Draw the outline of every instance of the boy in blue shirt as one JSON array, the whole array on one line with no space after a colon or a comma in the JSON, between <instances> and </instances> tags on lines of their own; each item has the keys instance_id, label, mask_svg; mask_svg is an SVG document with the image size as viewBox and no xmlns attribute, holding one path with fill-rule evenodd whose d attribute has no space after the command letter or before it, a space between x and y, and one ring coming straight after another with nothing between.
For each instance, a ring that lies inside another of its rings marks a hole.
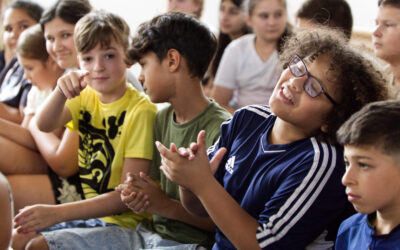
<instances>
[{"instance_id":1,"label":"boy in blue shirt","mask_svg":"<svg viewBox=\"0 0 400 250\"><path fill-rule=\"evenodd\" d=\"M400 249L400 132L399 128L400 118L400 101L383 101L381 102L371 103L355 114L340 128L337 134L338 140L344 147L344 155L346 170L341 182L346 186L346 193L348 199L359 213L352 216L343 222L339 229L335 247L339 250L349 249L353 250L362 249Z\"/></svg>"},{"instance_id":2,"label":"boy in blue shirt","mask_svg":"<svg viewBox=\"0 0 400 250\"><path fill-rule=\"evenodd\" d=\"M182 200L186 209L200 216L210 216L217 226L216 243L212 249L319 249L332 247L336 233L335 228L346 205L346 198L340 180L344 170L343 156L340 148L336 146L336 131L348 117L368 102L385 98L385 91L382 77L363 56L349 47L344 37L332 31L316 29L312 31L299 32L285 43L281 57L284 69L269 102L270 106L254 105L246 107L236 112L231 120L221 125L221 135L219 141L206 152L204 141L204 131L199 134L198 143L190 147L191 153L188 157L181 157L173 143L168 150L160 143L156 143L163 159L161 169L167 177L181 186ZM210 167L214 169L218 168L213 176Z\"/></svg>"}]
</instances>

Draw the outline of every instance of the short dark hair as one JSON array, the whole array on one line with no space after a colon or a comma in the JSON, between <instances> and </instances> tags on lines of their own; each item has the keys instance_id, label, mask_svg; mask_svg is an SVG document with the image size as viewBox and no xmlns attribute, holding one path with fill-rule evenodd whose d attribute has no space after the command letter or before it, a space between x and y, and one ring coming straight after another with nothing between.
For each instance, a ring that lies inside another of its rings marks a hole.
<instances>
[{"instance_id":1,"label":"short dark hair","mask_svg":"<svg viewBox=\"0 0 400 250\"><path fill-rule=\"evenodd\" d=\"M130 54L133 59L137 61L147 52L154 52L157 56L160 62L166 57L167 53L170 49L176 49L186 61L189 71L193 77L203 78L216 49L216 39L213 33L203 24L195 18L186 14L174 12L170 12L155 17L151 20L140 25L136 33L133 38Z\"/></svg>"},{"instance_id":2,"label":"short dark hair","mask_svg":"<svg viewBox=\"0 0 400 250\"><path fill-rule=\"evenodd\" d=\"M303 18L308 20L312 20L317 23L321 25L325 25L332 28L336 28L340 29L344 32L349 40L352 32L353 20L351 9L349 5L346 0L306 0L297 12L296 17L299 18Z\"/></svg>"},{"instance_id":3,"label":"short dark hair","mask_svg":"<svg viewBox=\"0 0 400 250\"><path fill-rule=\"evenodd\" d=\"M102 48L110 45L113 39L122 46L125 56L125 61L127 65L131 65L132 61L129 56L129 44L130 28L123 18L115 14L102 10L98 11L92 12L86 15L77 22L74 32L74 41L77 52L81 53L85 53L96 47L99 43Z\"/></svg>"},{"instance_id":4,"label":"short dark hair","mask_svg":"<svg viewBox=\"0 0 400 250\"><path fill-rule=\"evenodd\" d=\"M366 57L359 51L347 44L347 40L342 32L336 32L330 29L321 27L316 29L300 31L288 39L280 56L280 58L283 68L287 68L289 62L294 54L298 54L302 58L308 58L311 62L321 55L327 55L329 58L329 68L327 78L335 83L334 90L337 94L338 98L337 103L328 115L325 121L327 128L327 132L318 131L315 136L334 145L337 144L336 137L336 133L340 126L354 113L360 109L366 104L372 102L386 99L387 95L386 82L382 75Z\"/></svg>"},{"instance_id":5,"label":"short dark hair","mask_svg":"<svg viewBox=\"0 0 400 250\"><path fill-rule=\"evenodd\" d=\"M78 20L91 11L92 8L88 0L58 0L55 4L48 8L43 14L40 20L40 25L44 31L44 25L49 22L58 17L67 23L75 25L78 21Z\"/></svg>"},{"instance_id":6,"label":"short dark hair","mask_svg":"<svg viewBox=\"0 0 400 250\"><path fill-rule=\"evenodd\" d=\"M398 159L400 159L400 131L399 127L400 121L400 100L388 100L386 101L382 101L370 103L354 114L341 126L337 133L338 142L342 145L367 146L378 146L385 153L389 155L397 155Z\"/></svg>"},{"instance_id":7,"label":"short dark hair","mask_svg":"<svg viewBox=\"0 0 400 250\"><path fill-rule=\"evenodd\" d=\"M387 5L392 6L398 8L400 8L400 0L379 0L378 3L378 7Z\"/></svg>"},{"instance_id":8,"label":"short dark hair","mask_svg":"<svg viewBox=\"0 0 400 250\"><path fill-rule=\"evenodd\" d=\"M4 12L8 10L9 9L20 9L24 11L30 17L37 22L39 22L43 12L43 8L38 4L35 2L27 0L18 0L14 2L12 2L6 6Z\"/></svg>"}]
</instances>

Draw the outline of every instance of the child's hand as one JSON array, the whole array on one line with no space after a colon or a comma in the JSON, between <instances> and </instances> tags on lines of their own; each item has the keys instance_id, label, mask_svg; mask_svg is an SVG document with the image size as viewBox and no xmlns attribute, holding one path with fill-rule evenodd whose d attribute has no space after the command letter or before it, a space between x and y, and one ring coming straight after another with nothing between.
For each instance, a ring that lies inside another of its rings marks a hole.
<instances>
[{"instance_id":1,"label":"child's hand","mask_svg":"<svg viewBox=\"0 0 400 250\"><path fill-rule=\"evenodd\" d=\"M73 71L59 78L57 82L57 88L60 93L61 94L68 99L75 98L73 97L79 96L80 92L86 87L88 83L86 78L89 74L90 73L88 71L80 70L77 71Z\"/></svg>"},{"instance_id":2,"label":"child's hand","mask_svg":"<svg viewBox=\"0 0 400 250\"><path fill-rule=\"evenodd\" d=\"M51 226L59 222L58 219L60 215L56 211L56 205L35 205L33 206L29 206L21 209L14 219L14 228L16 228L18 233L24 233L24 234L37 231Z\"/></svg>"},{"instance_id":3,"label":"child's hand","mask_svg":"<svg viewBox=\"0 0 400 250\"><path fill-rule=\"evenodd\" d=\"M134 185L141 193L145 194L146 198L146 212L154 214L162 215L162 214L166 209L171 200L162 190L158 184L143 172L140 172L139 175L136 175L133 180Z\"/></svg>"},{"instance_id":4,"label":"child's hand","mask_svg":"<svg viewBox=\"0 0 400 250\"><path fill-rule=\"evenodd\" d=\"M213 178L213 175L218 167L221 160L226 152L225 148L220 148L211 161L209 162L206 152L205 139L205 131L200 131L197 141L196 150L191 150L195 153L191 160L187 159L191 157L182 157L182 155L178 153L175 145L171 143L171 148L168 149L160 143L156 142L157 149L159 150L162 160L162 166L160 167L168 179L196 193L196 190L201 190L201 188L207 178Z\"/></svg>"},{"instance_id":5,"label":"child's hand","mask_svg":"<svg viewBox=\"0 0 400 250\"><path fill-rule=\"evenodd\" d=\"M125 183L121 184L114 189L119 192L120 192L121 196L121 201L129 208L133 211L138 214L141 214L145 212L148 206L148 197L142 192L133 184L135 184L137 179L135 174L129 173L127 173L127 179L123 182Z\"/></svg>"}]
</instances>

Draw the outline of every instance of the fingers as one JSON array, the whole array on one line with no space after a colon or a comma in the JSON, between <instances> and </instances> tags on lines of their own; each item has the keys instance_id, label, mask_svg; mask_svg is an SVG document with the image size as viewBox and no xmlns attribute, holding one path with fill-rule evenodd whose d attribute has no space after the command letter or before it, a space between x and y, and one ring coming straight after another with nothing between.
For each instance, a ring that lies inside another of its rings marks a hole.
<instances>
[{"instance_id":1,"label":"fingers","mask_svg":"<svg viewBox=\"0 0 400 250\"><path fill-rule=\"evenodd\" d=\"M123 197L122 201L124 202L127 207L133 211L138 214L140 214L146 211L146 210L149 205L148 196L145 194L141 192L137 193L134 192L129 195L124 197Z\"/></svg>"},{"instance_id":2,"label":"fingers","mask_svg":"<svg viewBox=\"0 0 400 250\"><path fill-rule=\"evenodd\" d=\"M226 148L223 147L219 149L218 150L216 153L210 161L210 166L212 174L215 174L224 156L227 151Z\"/></svg>"},{"instance_id":3,"label":"fingers","mask_svg":"<svg viewBox=\"0 0 400 250\"><path fill-rule=\"evenodd\" d=\"M79 71L74 71L59 78L57 82L57 88L59 92L63 94L66 98L70 99L79 96L80 92L87 86L87 82L85 78L89 73L89 72L81 70Z\"/></svg>"},{"instance_id":4,"label":"fingers","mask_svg":"<svg viewBox=\"0 0 400 250\"><path fill-rule=\"evenodd\" d=\"M200 148L204 148L202 147L206 148L205 135L206 131L205 133L205 130L201 130L198 135L197 140L197 144L199 148L200 151Z\"/></svg>"}]
</instances>

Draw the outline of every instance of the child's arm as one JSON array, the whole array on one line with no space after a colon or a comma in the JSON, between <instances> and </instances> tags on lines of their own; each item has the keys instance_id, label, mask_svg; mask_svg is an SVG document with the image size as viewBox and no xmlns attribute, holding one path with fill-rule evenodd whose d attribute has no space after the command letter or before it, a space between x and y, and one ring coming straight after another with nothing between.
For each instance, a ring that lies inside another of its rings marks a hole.
<instances>
[{"instance_id":1,"label":"child's arm","mask_svg":"<svg viewBox=\"0 0 400 250\"><path fill-rule=\"evenodd\" d=\"M260 249L256 236L257 229L259 225L257 220L255 219L244 210L217 181L212 174L211 167L206 153L205 138L205 132L201 131L198 138L198 151L195 158L190 160L181 156L174 150L169 150L159 143L157 143L157 147L162 157L163 164L161 168L164 173L169 179L193 192L199 199L213 221L231 241L236 248L241 249ZM222 149L214 156L216 160L213 164L218 165L225 152Z\"/></svg>"},{"instance_id":2,"label":"child's arm","mask_svg":"<svg viewBox=\"0 0 400 250\"><path fill-rule=\"evenodd\" d=\"M36 143L37 147L41 154L48 164L56 174L62 177L66 178L75 174L78 170L78 158L79 136L77 131L71 131L66 128L60 139L59 137L53 133L48 133L40 131L37 126L35 118L33 118L29 125L29 130Z\"/></svg>"},{"instance_id":3,"label":"child's arm","mask_svg":"<svg viewBox=\"0 0 400 250\"><path fill-rule=\"evenodd\" d=\"M15 108L8 105L2 102L0 102L0 118L2 118L12 122L20 124L22 121L23 120L23 116L18 108Z\"/></svg>"},{"instance_id":4,"label":"child's arm","mask_svg":"<svg viewBox=\"0 0 400 250\"><path fill-rule=\"evenodd\" d=\"M89 199L58 205L36 205L24 208L14 219L15 227L19 233L27 233L46 228L60 222L79 219L83 219L98 218L118 214L127 211L128 209L120 198L120 193L116 191L112 191ZM125 179L128 172L138 173L141 172L147 172L150 167L150 161L148 160L135 158L125 158L121 181L121 182Z\"/></svg>"},{"instance_id":5,"label":"child's arm","mask_svg":"<svg viewBox=\"0 0 400 250\"><path fill-rule=\"evenodd\" d=\"M0 118L0 136L1 136L19 144L33 150L36 150L36 146L32 136L27 128L22 126L19 124L11 122L7 120L3 119ZM29 114L29 117L25 117L24 119L29 119L33 116Z\"/></svg>"},{"instance_id":6,"label":"child's arm","mask_svg":"<svg viewBox=\"0 0 400 250\"><path fill-rule=\"evenodd\" d=\"M63 76L58 79L56 88L46 100L43 106L37 114L37 125L40 130L46 132L50 132L57 128L64 126L67 122L71 120L71 114L69 110L65 105L66 99L71 99L79 95L82 90L86 87L87 83L85 80L85 76L89 73L85 71L75 71Z\"/></svg>"},{"instance_id":7,"label":"child's arm","mask_svg":"<svg viewBox=\"0 0 400 250\"><path fill-rule=\"evenodd\" d=\"M136 213L140 214L145 212L184 222L202 229L210 231L214 230L215 225L210 218L203 218L195 217L189 214L178 200L169 198L161 189L159 185L148 176L142 172L138 175L128 175L128 181L124 184L120 185L121 197L122 201L132 210Z\"/></svg>"},{"instance_id":8,"label":"child's arm","mask_svg":"<svg viewBox=\"0 0 400 250\"><path fill-rule=\"evenodd\" d=\"M10 198L10 192L9 185L6 178L1 174L0 175L0 213L2 217L2 221L0 224L0 249L8 249L11 238L12 226L12 215L13 217L12 204Z\"/></svg>"}]
</instances>

